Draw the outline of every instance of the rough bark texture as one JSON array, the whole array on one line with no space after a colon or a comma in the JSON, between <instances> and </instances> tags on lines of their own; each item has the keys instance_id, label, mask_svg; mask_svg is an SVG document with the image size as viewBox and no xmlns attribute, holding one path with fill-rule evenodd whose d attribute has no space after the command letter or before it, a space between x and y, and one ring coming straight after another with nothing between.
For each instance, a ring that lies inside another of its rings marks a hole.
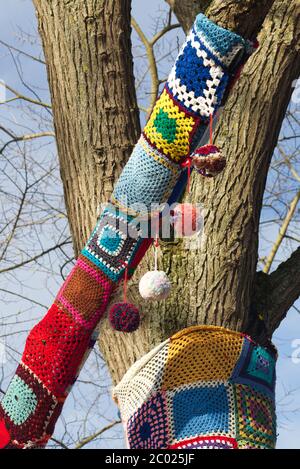
<instances>
[{"instance_id":1,"label":"rough bark texture","mask_svg":"<svg viewBox=\"0 0 300 469\"><path fill-rule=\"evenodd\" d=\"M185 32L189 30L193 22L196 15L200 12L204 12L208 6L212 3L212 0L187 0L183 1L177 0L166 0L170 7L177 17Z\"/></svg>"},{"instance_id":2,"label":"rough bark texture","mask_svg":"<svg viewBox=\"0 0 300 469\"><path fill-rule=\"evenodd\" d=\"M285 317L287 312L299 296L300 286L300 246L291 256L288 260L279 265L277 269L269 275L259 272L256 277L256 289L255 293L256 299L256 308L259 314L263 318L266 328L270 334L277 328ZM252 325L257 328L259 321Z\"/></svg>"},{"instance_id":3,"label":"rough bark texture","mask_svg":"<svg viewBox=\"0 0 300 469\"><path fill-rule=\"evenodd\" d=\"M241 1L231 0L188 0L184 1L178 0L166 0L176 15L186 32L188 31L192 24L196 15L201 11L206 11L209 17L220 25L239 33L250 38L257 33L267 13L273 4L275 0L245 0Z\"/></svg>"},{"instance_id":4,"label":"rough bark texture","mask_svg":"<svg viewBox=\"0 0 300 469\"><path fill-rule=\"evenodd\" d=\"M102 325L100 346L115 382L119 380L132 363L156 344L181 328L195 324L216 324L239 330L249 331L262 342L266 341L278 323L274 321L270 329L258 317L261 298L265 291L256 272L259 216L268 167L292 90L291 83L300 73L299 49L299 0L282 0L212 1L168 0L185 28L189 27L199 10L210 5L210 16L220 24L229 27L250 37L258 32L269 7L274 4L265 21L259 38L260 48L250 59L226 106L215 135L216 143L221 146L228 159L228 166L223 174L214 180L204 180L196 176L192 180L193 200L202 203L208 211L205 221L206 242L201 252L184 250L181 244L166 243L161 262L165 271L171 276L174 285L171 297L165 302L140 305L145 317L140 330L129 336L111 331L105 319ZM131 151L139 132L138 114L134 89L130 43L130 0L112 0L96 2L91 0L57 1L35 0L48 68L59 154L67 207L76 254L85 241L96 218L96 208L99 202L107 200L114 182ZM141 302L135 287L141 272L148 270L147 259L136 272L130 291L136 304ZM277 307L282 311L288 302Z\"/></svg>"},{"instance_id":5,"label":"rough bark texture","mask_svg":"<svg viewBox=\"0 0 300 469\"><path fill-rule=\"evenodd\" d=\"M131 51L130 0L100 0L34 0L47 66L52 101L57 144L66 205L76 256L82 247L95 223L98 204L107 200L112 190L114 182L128 158L140 132L139 116L135 92Z\"/></svg>"},{"instance_id":6,"label":"rough bark texture","mask_svg":"<svg viewBox=\"0 0 300 469\"><path fill-rule=\"evenodd\" d=\"M259 36L260 48L249 60L238 83L234 89L226 106L215 134L216 144L222 148L228 159L227 170L214 180L203 179L195 174L192 179L192 197L194 201L201 202L206 209L205 229L206 241L201 252L182 249L181 243L164 245L161 265L171 278L174 285L172 295L167 301L154 304L143 302L140 307L145 317L141 329L130 337L116 336L104 323L100 340L101 347L115 381L119 380L130 363L176 331L187 326L198 324L212 324L249 332L263 344L269 340L274 329L267 328L265 322L260 320L255 294L259 220L267 172L292 90L291 82L299 75L300 67L299 48L299 5L297 1L290 2L278 0L264 22L262 31ZM132 281L137 283L142 273L149 268L149 262L144 262ZM140 302L136 284L130 288L135 304Z\"/></svg>"}]
</instances>

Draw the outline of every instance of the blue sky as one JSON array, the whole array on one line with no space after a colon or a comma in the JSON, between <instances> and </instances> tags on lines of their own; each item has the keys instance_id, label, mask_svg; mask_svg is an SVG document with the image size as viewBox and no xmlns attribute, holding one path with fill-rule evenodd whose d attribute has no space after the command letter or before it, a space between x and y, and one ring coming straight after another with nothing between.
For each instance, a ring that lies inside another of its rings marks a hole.
<instances>
[{"instance_id":1,"label":"blue sky","mask_svg":"<svg viewBox=\"0 0 300 469\"><path fill-rule=\"evenodd\" d=\"M277 369L278 381L277 385L278 425L279 436L278 441L278 448L300 448L300 363L294 363L291 358L294 348L295 340L300 339L300 318L296 310L292 309L275 334L274 341L279 350L279 357ZM37 29L34 11L31 0L9 0L2 9L0 21L0 39L24 50L31 54L39 54L40 46L35 40ZM163 0L153 0L149 2L138 0L133 0L133 14L144 30L150 35L153 30L154 20L158 15L158 9L164 6ZM28 82L40 87L40 94L43 99L48 100L49 95L44 67L31 61L22 60L22 64L24 76ZM2 46L0 52L0 79L19 89L23 89L12 62L11 58ZM49 289L44 288L45 280L40 277L35 277L32 271L27 282L32 282L34 277L35 291L35 297L44 304L51 304L52 296L57 284L53 283ZM99 401L96 406L113 406L107 395L104 399ZM275 239L278 229L273 226L268 233L268 239ZM101 379L109 385L109 380L105 371L103 369ZM269 247L265 242L261 242L260 250L265 253ZM71 400L65 410L65 414L73 412ZM122 441L110 442L111 446L122 446ZM52 152L56 149L52 147L41 150L46 154L48 150ZM29 33L26 41L24 41L24 32ZM112 407L112 415L116 415L116 409ZM84 371L88 375L87 367L92 364L89 362ZM18 347L22 347L22 343L20 342Z\"/></svg>"}]
</instances>

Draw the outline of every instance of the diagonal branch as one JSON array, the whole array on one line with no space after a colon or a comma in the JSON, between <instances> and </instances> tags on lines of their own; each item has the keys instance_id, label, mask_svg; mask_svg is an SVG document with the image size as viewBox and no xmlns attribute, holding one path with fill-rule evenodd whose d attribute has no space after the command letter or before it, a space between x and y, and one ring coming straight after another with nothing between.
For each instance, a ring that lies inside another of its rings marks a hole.
<instances>
[{"instance_id":1,"label":"diagonal branch","mask_svg":"<svg viewBox=\"0 0 300 469\"><path fill-rule=\"evenodd\" d=\"M120 419L112 422L106 426L92 435L83 439L76 445L75 449L80 449L87 445L89 443L94 440L100 436L105 432L109 430L115 426L121 423Z\"/></svg>"},{"instance_id":2,"label":"diagonal branch","mask_svg":"<svg viewBox=\"0 0 300 469\"><path fill-rule=\"evenodd\" d=\"M52 106L50 104L42 102L42 101L30 98L30 97L24 95L13 88L7 84L2 82L0 82L0 86L3 86L8 90L14 95L14 97L6 100L6 101L1 102L1 104L7 104L12 101L21 100L43 107L47 109L51 109Z\"/></svg>"},{"instance_id":3,"label":"diagonal branch","mask_svg":"<svg viewBox=\"0 0 300 469\"><path fill-rule=\"evenodd\" d=\"M132 28L134 28L145 48L149 65L149 70L151 78L151 88L150 95L151 95L149 107L146 111L149 116L153 108L157 98L161 81L159 80L157 64L157 61L155 57L154 48L155 44L168 32L172 30L180 27L180 24L170 24L166 25L163 29L155 34L152 39L148 39L136 20L132 16L131 21Z\"/></svg>"},{"instance_id":4,"label":"diagonal branch","mask_svg":"<svg viewBox=\"0 0 300 469\"><path fill-rule=\"evenodd\" d=\"M296 210L298 203L300 199L300 189L295 196L290 204L289 209L285 217L281 226L276 240L274 244L268 257L267 257L265 265L262 271L267 274L270 270L275 257L286 234L290 223L292 220Z\"/></svg>"},{"instance_id":5,"label":"diagonal branch","mask_svg":"<svg viewBox=\"0 0 300 469\"><path fill-rule=\"evenodd\" d=\"M47 131L29 134L27 134L19 136L13 134L5 129L1 127L0 126L0 130L2 130L6 133L11 137L12 137L11 140L7 141L0 149L0 154L2 154L5 149L10 145L13 143L16 143L22 141L28 141L44 137L55 137L55 133L52 131Z\"/></svg>"},{"instance_id":6,"label":"diagonal branch","mask_svg":"<svg viewBox=\"0 0 300 469\"><path fill-rule=\"evenodd\" d=\"M46 65L46 62L41 59L37 57L27 53L18 48L15 47L7 43L0 39L0 44L4 46L10 50L10 51L14 51L26 57L43 65Z\"/></svg>"},{"instance_id":7,"label":"diagonal branch","mask_svg":"<svg viewBox=\"0 0 300 469\"><path fill-rule=\"evenodd\" d=\"M220 25L239 33L248 38L255 36L260 28L267 14L274 2L274 0L187 0L166 0L174 12L185 31L187 32L191 26L197 14L204 11L209 17Z\"/></svg>"},{"instance_id":8,"label":"diagonal branch","mask_svg":"<svg viewBox=\"0 0 300 469\"><path fill-rule=\"evenodd\" d=\"M300 247L298 247L288 260L280 264L278 268L274 272L269 275L268 288L269 293L266 297L266 303L268 308L267 312L268 318L268 327L272 332L278 327L295 301L300 297Z\"/></svg>"}]
</instances>

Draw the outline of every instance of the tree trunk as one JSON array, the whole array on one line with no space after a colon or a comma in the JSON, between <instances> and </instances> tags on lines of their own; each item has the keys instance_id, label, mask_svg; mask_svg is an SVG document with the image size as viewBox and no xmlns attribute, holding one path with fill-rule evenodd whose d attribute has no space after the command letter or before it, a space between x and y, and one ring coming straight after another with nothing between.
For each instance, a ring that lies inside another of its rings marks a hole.
<instances>
[{"instance_id":1,"label":"tree trunk","mask_svg":"<svg viewBox=\"0 0 300 469\"><path fill-rule=\"evenodd\" d=\"M131 51L130 0L109 0L105 1L81 0L34 0L47 66L52 102L58 152L68 218L70 225L76 258L95 223L98 205L108 199L114 184L129 156L140 132L139 116L134 85L133 66Z\"/></svg>"},{"instance_id":2,"label":"tree trunk","mask_svg":"<svg viewBox=\"0 0 300 469\"><path fill-rule=\"evenodd\" d=\"M133 362L161 341L180 329L193 324L210 324L221 325L237 330L249 330L264 343L272 334L251 312L256 310L253 304L256 276L258 225L264 187L269 164L292 89L291 82L299 73L299 55L295 47L299 39L299 9L296 1L277 0L265 23L260 38L260 48L249 61L223 112L222 121L215 134L216 143L221 146L228 159L227 170L216 180L202 180L195 176L192 181L192 196L194 201L201 202L207 210L205 225L206 242L201 252L184 250L181 243L167 244L163 249L162 267L172 277L173 289L171 297L165 302L140 305L145 317L141 328L130 336L113 332L104 320L101 328L100 345L114 381L118 381ZM88 0L42 2L35 0L48 69L59 155L67 208L76 255L84 243L96 218L97 205L108 199L114 183L131 151L139 133L138 113L133 79L130 37L130 1L111 1L94 3ZM268 9L275 0L238 2L217 0L210 3L211 17L224 26L228 26L251 37L258 32ZM135 303L139 303L136 286L141 273L149 268L149 256L135 275L130 290ZM197 11L195 5L203 6L201 2L191 2L195 6L190 9L189 3L181 1L180 5L189 7L184 14L188 27ZM176 5L179 19L181 9L174 0Z\"/></svg>"},{"instance_id":3,"label":"tree trunk","mask_svg":"<svg viewBox=\"0 0 300 469\"><path fill-rule=\"evenodd\" d=\"M276 1L266 20L258 38L260 46L257 52L248 60L241 77L223 111L220 123L215 132L215 143L221 147L228 160L227 169L216 179L205 179L195 173L192 178L192 200L203 205L207 212L204 223L205 243L200 250L185 250L181 242L163 244L161 266L168 274L173 284L172 294L167 301L156 303L141 302L137 289L138 280L144 271L152 267L152 259L148 257L135 274L131 289L133 302L140 305L144 318L142 327L130 337L113 333L104 321L100 336L100 345L115 382L119 380L132 363L156 345L184 327L198 324L219 325L235 330L248 332L263 344L269 341L274 330L259 319L255 299L259 221L263 195L268 169L292 90L292 81L299 75L300 63L298 48L300 36L299 21L300 15L298 2ZM268 289L267 285L259 295L266 296ZM235 11L231 10L236 22L238 17ZM229 13L227 20L230 25L232 18ZM255 24L259 28L261 19Z\"/></svg>"}]
</instances>

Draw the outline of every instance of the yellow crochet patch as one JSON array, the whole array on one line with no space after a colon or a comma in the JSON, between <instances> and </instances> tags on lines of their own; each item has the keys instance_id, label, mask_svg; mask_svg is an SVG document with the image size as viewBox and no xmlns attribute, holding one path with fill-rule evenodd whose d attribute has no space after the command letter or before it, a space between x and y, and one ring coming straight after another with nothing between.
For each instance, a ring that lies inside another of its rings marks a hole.
<instances>
[{"instance_id":1,"label":"yellow crochet patch","mask_svg":"<svg viewBox=\"0 0 300 469\"><path fill-rule=\"evenodd\" d=\"M233 332L232 334L221 328L200 328L198 329L193 327L175 335L170 340L167 361L164 372L162 388L167 390L199 381L213 381L228 380L231 375L242 350L243 338L240 334Z\"/></svg>"},{"instance_id":2,"label":"yellow crochet patch","mask_svg":"<svg viewBox=\"0 0 300 469\"><path fill-rule=\"evenodd\" d=\"M199 120L193 117L180 109L178 105L173 101L166 90L164 90L159 98L147 123L144 130L144 134L152 145L153 145L174 161L178 161L189 154L191 138L196 125L198 125Z\"/></svg>"}]
</instances>

